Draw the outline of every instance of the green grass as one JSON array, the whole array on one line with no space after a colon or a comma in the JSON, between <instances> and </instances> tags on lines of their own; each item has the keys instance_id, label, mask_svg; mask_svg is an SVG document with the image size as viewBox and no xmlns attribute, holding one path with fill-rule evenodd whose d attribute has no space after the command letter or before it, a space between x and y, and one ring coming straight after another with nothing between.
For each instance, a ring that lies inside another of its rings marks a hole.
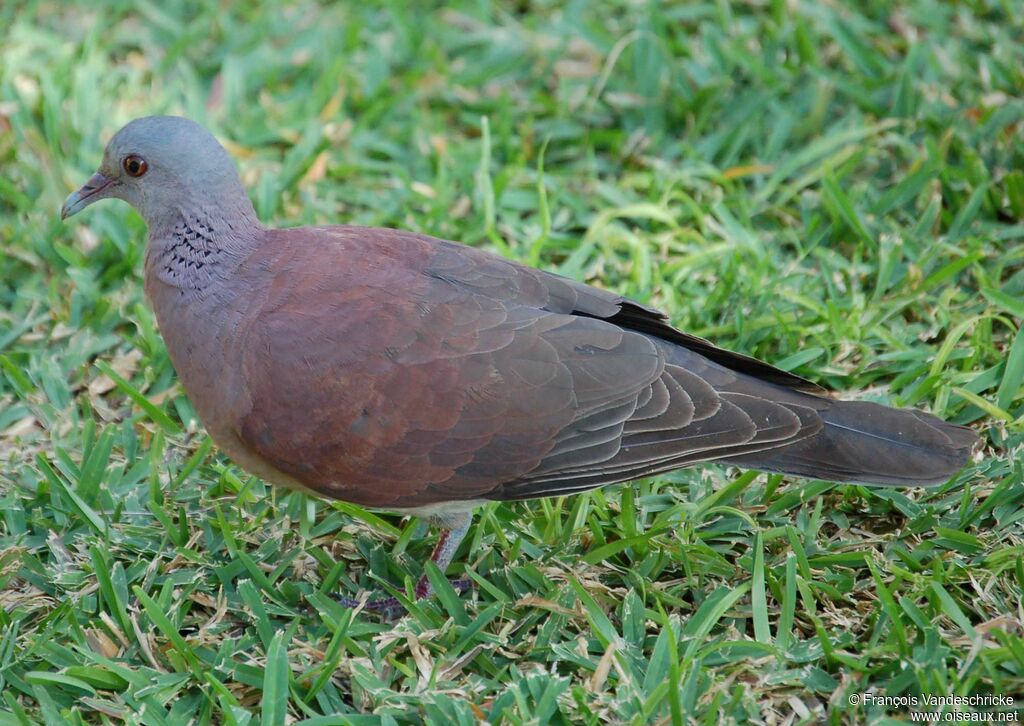
<instances>
[{"instance_id":1,"label":"green grass","mask_svg":"<svg viewBox=\"0 0 1024 726\"><path fill-rule=\"evenodd\" d=\"M1001 694L1024 699L1024 473L1019 459L1024 438L1024 19L1014 2L916 0L895 10L882 2L649 3L461 2L436 10L365 2L327 8L302 0L282 9L255 3L96 2L6 2L0 10L0 723L266 724L553 723L875 722L909 716L907 708L851 705L850 695ZM273 224L354 223L404 227L477 245L660 305L684 329L777 363L851 396L922 407L984 431L985 456L948 485L923 492L841 486L706 467L572 498L483 507L449 574L473 578L474 591L418 603L396 623L344 609L333 597L411 586L433 544L422 524L273 489L234 466L213 448L177 382L140 286L145 226L124 204L101 203L67 226L58 220L59 203L96 168L106 138L131 117L162 112L187 113L229 140L261 217Z\"/></svg>"}]
</instances>

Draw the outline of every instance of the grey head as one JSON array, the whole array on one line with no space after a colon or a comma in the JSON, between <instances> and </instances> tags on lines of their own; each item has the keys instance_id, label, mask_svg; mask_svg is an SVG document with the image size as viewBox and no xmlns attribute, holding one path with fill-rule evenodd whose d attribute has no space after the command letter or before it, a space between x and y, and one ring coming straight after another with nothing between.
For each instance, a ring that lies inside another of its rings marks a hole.
<instances>
[{"instance_id":1,"label":"grey head","mask_svg":"<svg viewBox=\"0 0 1024 726\"><path fill-rule=\"evenodd\" d=\"M173 116L149 116L131 121L117 132L108 143L98 170L81 188L67 197L61 210L62 219L69 217L102 198L119 198L131 204L143 217L149 227L151 238L172 229L184 219L192 218L224 220L236 231L259 224L250 201L242 185L232 159L216 138L200 125L186 118Z\"/></svg>"}]
</instances>

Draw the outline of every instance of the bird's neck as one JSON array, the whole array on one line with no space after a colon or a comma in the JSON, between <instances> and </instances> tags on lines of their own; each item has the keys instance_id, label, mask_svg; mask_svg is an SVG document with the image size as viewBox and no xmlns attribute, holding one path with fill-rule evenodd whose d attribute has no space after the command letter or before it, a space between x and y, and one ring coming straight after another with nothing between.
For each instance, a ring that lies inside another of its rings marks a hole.
<instances>
[{"instance_id":1,"label":"bird's neck","mask_svg":"<svg viewBox=\"0 0 1024 726\"><path fill-rule=\"evenodd\" d=\"M250 205L248 209L224 210L198 207L187 211L178 209L159 220L151 220L145 267L147 286L164 286L176 289L181 297L202 298L210 290L222 287L240 263L258 243L263 229Z\"/></svg>"}]
</instances>

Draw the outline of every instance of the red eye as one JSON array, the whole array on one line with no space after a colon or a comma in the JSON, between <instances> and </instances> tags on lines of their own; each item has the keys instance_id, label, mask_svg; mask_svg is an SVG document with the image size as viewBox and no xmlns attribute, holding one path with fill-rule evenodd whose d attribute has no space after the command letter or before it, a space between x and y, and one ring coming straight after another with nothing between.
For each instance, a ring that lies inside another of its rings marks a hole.
<instances>
[{"instance_id":1,"label":"red eye","mask_svg":"<svg viewBox=\"0 0 1024 726\"><path fill-rule=\"evenodd\" d=\"M128 175L134 177L140 177L145 174L148 168L147 162L141 157L136 155L128 155L123 162L123 168Z\"/></svg>"}]
</instances>

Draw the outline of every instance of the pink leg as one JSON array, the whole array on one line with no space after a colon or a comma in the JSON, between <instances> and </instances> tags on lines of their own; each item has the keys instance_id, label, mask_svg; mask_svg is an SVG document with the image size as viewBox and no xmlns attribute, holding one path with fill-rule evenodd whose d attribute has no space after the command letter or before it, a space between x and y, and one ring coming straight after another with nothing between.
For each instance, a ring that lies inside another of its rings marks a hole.
<instances>
[{"instance_id":1,"label":"pink leg","mask_svg":"<svg viewBox=\"0 0 1024 726\"><path fill-rule=\"evenodd\" d=\"M450 528L442 529L430 559L435 563L443 574L446 570L467 532L472 518L467 515L463 521ZM417 600L427 598L433 593L433 589L425 572L419 580L415 589L415 596Z\"/></svg>"},{"instance_id":2,"label":"pink leg","mask_svg":"<svg viewBox=\"0 0 1024 726\"><path fill-rule=\"evenodd\" d=\"M461 513L443 518L431 518L430 523L441 527L439 537L430 558L443 573L451 562L461 543L467 533L472 520L471 513ZM400 611L404 609L398 599L394 597L367 601L364 608L371 611ZM418 581L414 591L415 599L420 600L430 597L433 593L433 589L425 572ZM452 585L461 593L470 587L469 580L453 580ZM361 601L352 598L342 597L339 602L346 607L357 607Z\"/></svg>"}]
</instances>

